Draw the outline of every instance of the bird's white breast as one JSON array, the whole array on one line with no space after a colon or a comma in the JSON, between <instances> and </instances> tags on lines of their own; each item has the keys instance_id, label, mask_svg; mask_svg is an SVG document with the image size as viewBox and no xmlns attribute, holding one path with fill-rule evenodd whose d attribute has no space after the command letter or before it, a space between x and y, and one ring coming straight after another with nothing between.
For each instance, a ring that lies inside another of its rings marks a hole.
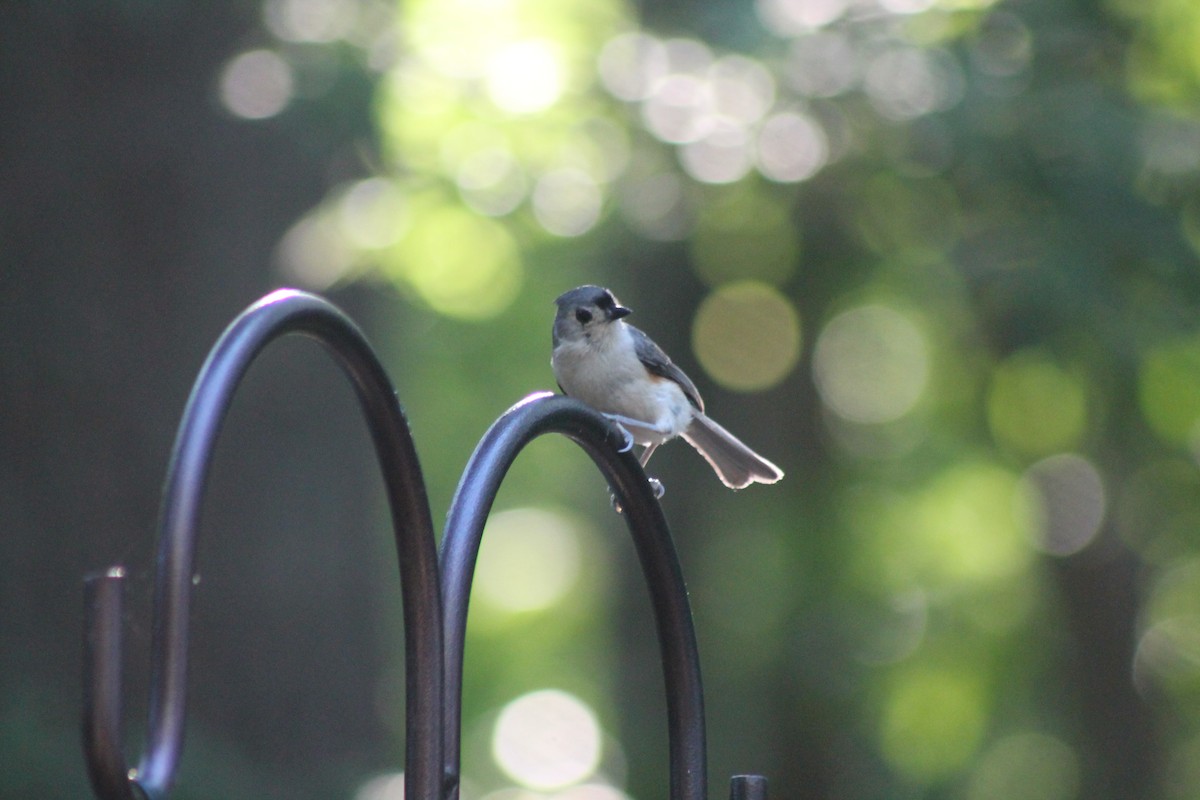
<instances>
[{"instance_id":1,"label":"bird's white breast","mask_svg":"<svg viewBox=\"0 0 1200 800\"><path fill-rule=\"evenodd\" d=\"M559 384L567 394L584 402L603 413L613 414L650 423L659 430L641 429L627 425L638 444L659 443L680 434L692 419L693 409L681 387L673 381L651 375L638 358L632 334L624 324L612 324L602 335L594 335L589 339L560 342L552 356L552 365Z\"/></svg>"}]
</instances>

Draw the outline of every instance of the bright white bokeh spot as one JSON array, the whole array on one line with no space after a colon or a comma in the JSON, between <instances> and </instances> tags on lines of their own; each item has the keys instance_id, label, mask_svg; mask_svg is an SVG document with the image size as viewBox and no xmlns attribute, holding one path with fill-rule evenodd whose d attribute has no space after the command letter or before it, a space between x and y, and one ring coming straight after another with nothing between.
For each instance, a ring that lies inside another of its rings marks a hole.
<instances>
[{"instance_id":1,"label":"bright white bokeh spot","mask_svg":"<svg viewBox=\"0 0 1200 800\"><path fill-rule=\"evenodd\" d=\"M496 609L515 613L546 609L560 601L575 585L581 572L582 558L578 532L573 522L560 514L540 509L519 508L493 514L487 522L478 559L473 584L479 600Z\"/></svg>"},{"instance_id":2,"label":"bright white bokeh spot","mask_svg":"<svg viewBox=\"0 0 1200 800\"><path fill-rule=\"evenodd\" d=\"M666 75L669 65L666 46L653 37L639 31L620 35L611 40L602 48L598 60L598 70L603 84L613 96L626 101L639 101L648 97L657 82Z\"/></svg>"},{"instance_id":3,"label":"bright white bokeh spot","mask_svg":"<svg viewBox=\"0 0 1200 800\"><path fill-rule=\"evenodd\" d=\"M930 370L928 346L922 333L908 317L898 311L882 305L865 305L842 313L827 324L817 340L813 358L814 379L821 398L827 407L839 416L853 422L868 424L886 423L900 418L913 409L927 386Z\"/></svg>"},{"instance_id":4,"label":"bright white bokeh spot","mask_svg":"<svg viewBox=\"0 0 1200 800\"><path fill-rule=\"evenodd\" d=\"M344 37L353 29L356 18L357 4L346 0L267 0L263 7L263 15L266 26L273 34L284 41L308 43L328 43Z\"/></svg>"},{"instance_id":5,"label":"bright white bokeh spot","mask_svg":"<svg viewBox=\"0 0 1200 800\"><path fill-rule=\"evenodd\" d=\"M532 196L534 214L540 224L549 232L564 237L579 236L591 229L599 219L603 197L600 188L595 180L581 169L565 168L546 173L537 182Z\"/></svg>"},{"instance_id":6,"label":"bright white bokeh spot","mask_svg":"<svg viewBox=\"0 0 1200 800\"><path fill-rule=\"evenodd\" d=\"M719 184L731 183L740 179L748 173L753 164L750 135L743 126L724 118L717 118L708 132L701 138L683 145L679 154L681 163L685 171L695 179L704 183Z\"/></svg>"},{"instance_id":7,"label":"bright white bokeh spot","mask_svg":"<svg viewBox=\"0 0 1200 800\"><path fill-rule=\"evenodd\" d=\"M354 800L404 800L405 796L404 787L404 772L387 773L373 777L364 783L354 794Z\"/></svg>"},{"instance_id":8,"label":"bright white bokeh spot","mask_svg":"<svg viewBox=\"0 0 1200 800\"><path fill-rule=\"evenodd\" d=\"M593 774L599 765L602 753L602 738L599 723L593 711L579 699L563 691L548 689L525 694L506 705L500 713L493 732L492 751L496 764L515 782L527 788L539 790L555 790L585 781Z\"/></svg>"},{"instance_id":9,"label":"bright white bokeh spot","mask_svg":"<svg viewBox=\"0 0 1200 800\"><path fill-rule=\"evenodd\" d=\"M708 72L713 106L716 113L747 125L753 124L762 118L773 105L775 98L775 82L767 70L759 61L741 56L727 56L714 63Z\"/></svg>"},{"instance_id":10,"label":"bright white bokeh spot","mask_svg":"<svg viewBox=\"0 0 1200 800\"><path fill-rule=\"evenodd\" d=\"M758 169L765 178L780 182L799 182L811 177L825 165L829 157L829 146L824 130L808 116L793 112L784 112L772 116L765 121L758 135L757 158Z\"/></svg>"},{"instance_id":11,"label":"bright white bokeh spot","mask_svg":"<svg viewBox=\"0 0 1200 800\"><path fill-rule=\"evenodd\" d=\"M642 105L642 116L645 127L658 139L665 142L677 144L695 141L704 136L713 126L713 98L711 88L706 79L691 74L682 73L671 75L658 82L652 94Z\"/></svg>"},{"instance_id":12,"label":"bright white bokeh spot","mask_svg":"<svg viewBox=\"0 0 1200 800\"><path fill-rule=\"evenodd\" d=\"M527 114L542 111L554 104L561 96L565 83L564 67L556 50L550 43L540 40L528 40L509 45L501 49L489 60L485 74L488 95L497 107L514 114Z\"/></svg>"},{"instance_id":13,"label":"bright white bokeh spot","mask_svg":"<svg viewBox=\"0 0 1200 800\"><path fill-rule=\"evenodd\" d=\"M755 6L760 20L767 29L776 35L782 37L799 36L830 24L840 18L846 11L852 0L757 0Z\"/></svg>"},{"instance_id":14,"label":"bright white bokeh spot","mask_svg":"<svg viewBox=\"0 0 1200 800\"><path fill-rule=\"evenodd\" d=\"M221 102L231 113L246 119L265 119L279 114L290 100L294 90L294 80L291 68L278 54L268 50L255 50L239 54L227 64L221 74L219 92Z\"/></svg>"},{"instance_id":15,"label":"bright white bokeh spot","mask_svg":"<svg viewBox=\"0 0 1200 800\"><path fill-rule=\"evenodd\" d=\"M343 195L338 206L341 229L349 242L362 249L377 249L386 247L397 242L406 228L407 216L403 195L392 182L383 178L370 178L353 184Z\"/></svg>"},{"instance_id":16,"label":"bright white bokeh spot","mask_svg":"<svg viewBox=\"0 0 1200 800\"><path fill-rule=\"evenodd\" d=\"M343 278L353 267L353 255L341 229L333 215L314 213L304 217L290 228L280 241L275 252L280 270L288 280L310 289L324 290Z\"/></svg>"},{"instance_id":17,"label":"bright white bokeh spot","mask_svg":"<svg viewBox=\"0 0 1200 800\"><path fill-rule=\"evenodd\" d=\"M1059 556L1068 556L1079 552L1094 540L1105 517L1107 503L1102 479L1097 469L1086 459L1076 454L1059 454L1044 459L1031 466L1023 476L1022 483L1034 501L1038 519L1033 528L1036 546L1044 552Z\"/></svg>"}]
</instances>

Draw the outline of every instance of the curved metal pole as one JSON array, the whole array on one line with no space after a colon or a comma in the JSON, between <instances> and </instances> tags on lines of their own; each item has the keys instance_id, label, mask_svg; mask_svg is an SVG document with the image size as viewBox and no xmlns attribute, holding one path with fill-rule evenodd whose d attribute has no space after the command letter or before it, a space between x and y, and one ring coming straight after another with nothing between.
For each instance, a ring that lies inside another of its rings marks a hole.
<instances>
[{"instance_id":1,"label":"curved metal pole","mask_svg":"<svg viewBox=\"0 0 1200 800\"><path fill-rule=\"evenodd\" d=\"M188 627L199 513L215 441L238 384L255 357L270 342L288 333L302 333L323 343L354 385L383 472L394 525L400 565L406 642L407 710L406 795L414 800L441 800L442 633L437 558L430 512L415 447L391 382L361 332L341 311L318 297L292 290L272 293L246 310L222 334L202 368L185 409L170 462L161 511L157 561L147 748L135 772L129 769L122 753L121 712L121 569L88 578L85 656L85 747L93 789L103 800L159 800L169 793L181 753L186 711Z\"/></svg>"},{"instance_id":2,"label":"curved metal pole","mask_svg":"<svg viewBox=\"0 0 1200 800\"><path fill-rule=\"evenodd\" d=\"M666 686L670 760L670 797L674 800L705 800L707 793L705 728L699 658L686 589L666 520L640 465L631 452L617 453L621 441L609 420L579 401L548 393L534 394L512 407L492 425L473 453L452 501L441 546L442 591L445 631L445 686L444 753L448 800L457 799L461 757L460 750L463 658L468 600L483 529L500 484L523 446L544 433L557 432L567 435L588 453L604 475L622 508L642 565L656 619Z\"/></svg>"}]
</instances>

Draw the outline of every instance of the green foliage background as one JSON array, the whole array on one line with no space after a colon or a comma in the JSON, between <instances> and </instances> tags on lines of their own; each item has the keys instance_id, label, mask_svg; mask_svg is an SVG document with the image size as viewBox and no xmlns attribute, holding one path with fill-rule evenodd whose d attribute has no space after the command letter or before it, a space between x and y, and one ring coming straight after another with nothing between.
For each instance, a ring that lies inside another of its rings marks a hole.
<instances>
[{"instance_id":1,"label":"green foliage background","mask_svg":"<svg viewBox=\"0 0 1200 800\"><path fill-rule=\"evenodd\" d=\"M554 296L584 281L610 286L699 385L712 415L786 470L783 483L730 494L682 443L653 459L692 594L705 669L713 792L734 772L764 772L778 798L1188 798L1200 793L1200 468L1200 204L1200 6L1185 0L810 0L631 5L626 2L274 0L230 5L237 41L213 17L185 104L213 124L214 142L262 137L214 168L250 175L202 190L220 208L186 245L139 238L126 249L191 247L191 270L149 259L152 289L181 281L223 298L198 312L178 297L164 316L189 344L141 343L145 367L193 358L262 284L302 284L349 306L388 361L417 439L437 516L478 438L498 414L532 390L554 388L547 352ZM238 591L233 610L202 612L196 714L177 796L384 796L364 778L401 767L400 634L382 504L365 460L337 461L339 441L361 449L362 433L338 432L317 459L338 475L304 473L314 456L293 443L289 425L353 414L349 402L289 408L275 395L311 387L306 356L286 355L287 380L249 388L266 398L230 422L228 437L289 467L278 503L292 514L317 487L336 487L326 517L297 509L285 566L276 541L238 538L241 521L214 509L211 608ZM646 798L665 794L665 723L653 632L632 549L588 458L564 441L540 441L521 458L502 492L487 588L477 589L468 644L464 766L470 798ZM84 780L71 723L72 690L39 689L37 676L78 641L69 581L114 559L142 561L141 595L148 595L149 535L106 529L89 545L64 528L61 536L0 551L7 565L35 562L65 588L39 604L35 579L14 579L0 603L6 621L0 735L3 793L77 797ZM604 733L601 765L578 786L534 791L497 767L490 743L498 712L515 697L551 687L586 702ZM19 413L10 415L9 510L71 495L36 459L51 441L89 441L84 431L20 438L17 429L63 376L19 378L23 340L15 325L3 370ZM86 50L94 18L139 37L177 42L196 11L129 3L18 21L1 37L65 27L67 47ZM112 401L152 430L137 459L162 460L191 366L164 389L131 369ZM256 667L274 686L223 682L261 656L222 650L259 601L267 624L311 631ZM31 252L54 264L33 222L15 212L0 245L16 277ZM330 567L309 595L247 593L242 578L307 582L305 558ZM353 561L321 531L341 526L346 513L377 531ZM154 496L141 489L127 521L114 511L104 524L149 527ZM54 306L53 294L12 289L14 318ZM366 669L349 695L311 699L339 679L338 667ZM254 505L233 461L214 489ZM25 542L47 526L32 511L7 521ZM310 681L295 654L313 647L330 662ZM126 194L80 207L122 220ZM139 98L172 78L139 65ZM140 291L120 301L144 316L156 301ZM349 613L318 598L362 592ZM8 48L7 68L34 61L33 49ZM104 494L104 478L86 472L85 493ZM357 668L348 652L366 641L372 656ZM9 118L11 142L37 138ZM186 47L162 55L165 65L185 63ZM276 157L274 184L256 172ZM273 273L249 279L271 253ZM232 272L205 272L232 255ZM168 123L138 134L171 136Z\"/></svg>"}]
</instances>

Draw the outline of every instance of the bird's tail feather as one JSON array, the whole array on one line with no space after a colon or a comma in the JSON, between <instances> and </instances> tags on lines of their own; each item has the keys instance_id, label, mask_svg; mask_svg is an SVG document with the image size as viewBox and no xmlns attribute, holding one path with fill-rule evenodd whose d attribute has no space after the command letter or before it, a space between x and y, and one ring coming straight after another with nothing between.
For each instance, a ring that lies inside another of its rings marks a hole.
<instances>
[{"instance_id":1,"label":"bird's tail feather","mask_svg":"<svg viewBox=\"0 0 1200 800\"><path fill-rule=\"evenodd\" d=\"M783 473L777 466L763 458L702 412L696 412L692 421L682 435L712 466L724 484L733 489L743 488L753 482L774 483L783 478Z\"/></svg>"}]
</instances>

